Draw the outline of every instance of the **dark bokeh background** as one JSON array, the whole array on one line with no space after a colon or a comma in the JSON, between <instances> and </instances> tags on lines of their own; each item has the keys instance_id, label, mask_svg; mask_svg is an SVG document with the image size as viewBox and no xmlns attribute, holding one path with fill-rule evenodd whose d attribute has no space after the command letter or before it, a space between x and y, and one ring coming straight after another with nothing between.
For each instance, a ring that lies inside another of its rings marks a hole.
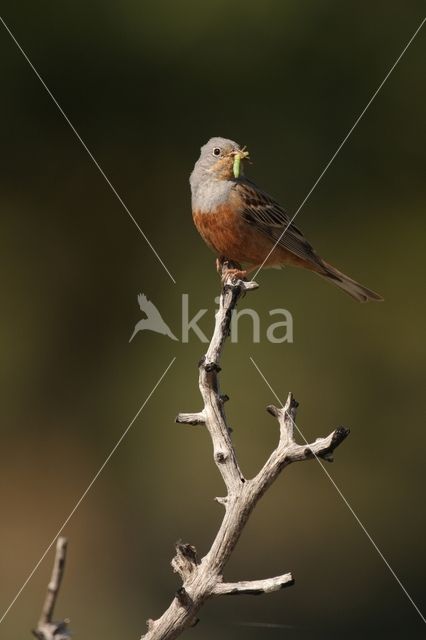
<instances>
[{"instance_id":1,"label":"dark bokeh background","mask_svg":"<svg viewBox=\"0 0 426 640\"><path fill-rule=\"evenodd\" d=\"M4 610L173 356L178 359L65 531L70 540L69 562L57 614L71 616L75 638L139 638L146 618L159 616L179 583L168 565L177 538L194 543L202 554L208 549L223 514L212 498L223 492L204 431L174 425L175 413L199 408L196 363L204 347L195 337L186 345L144 332L128 343L134 325L141 316L135 295L141 290L153 299L176 334L180 332L180 294L189 292L191 309L210 308L200 325L209 332L218 285L212 257L192 226L187 179L201 144L212 135L225 135L248 145L253 161L248 174L294 212L423 17L424 3L275 1L77 2L3 2L4 18L178 281L172 284L5 30L0 28L1 89L1 271L2 277L1 350L1 494L0 599ZM298 224L326 258L385 296L385 304L360 305L310 274L290 270L261 272L260 289L242 304L258 308L266 329L269 308L287 307L294 316L294 345L252 344L248 322L238 344L228 345L224 360L223 389L231 395L228 411L243 471L253 475L276 442L277 428L263 408L274 399L247 358L252 355L283 399L290 388L300 400L299 423L308 438L324 435L342 422L353 430L329 471L420 608L424 607L424 426L423 331L425 94L424 89L425 32L420 34L298 217ZM220 599L205 606L192 638L355 638L424 637L422 621L317 463L290 467L258 506L226 572L227 579L258 578L292 570L298 582L294 588L259 599ZM26 637L37 619L51 565L49 554L2 624L1 636L14 640Z\"/></svg>"}]
</instances>

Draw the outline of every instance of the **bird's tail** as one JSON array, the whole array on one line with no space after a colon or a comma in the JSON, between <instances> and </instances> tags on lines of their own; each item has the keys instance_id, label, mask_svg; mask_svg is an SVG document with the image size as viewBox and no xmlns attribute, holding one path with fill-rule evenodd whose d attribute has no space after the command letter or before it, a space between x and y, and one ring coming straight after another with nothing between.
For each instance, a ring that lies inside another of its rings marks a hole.
<instances>
[{"instance_id":1,"label":"bird's tail","mask_svg":"<svg viewBox=\"0 0 426 640\"><path fill-rule=\"evenodd\" d=\"M333 283L359 302L376 301L383 301L383 298L377 293L360 284L337 269L325 261L322 261L323 271L316 270L316 273L328 281Z\"/></svg>"}]
</instances>

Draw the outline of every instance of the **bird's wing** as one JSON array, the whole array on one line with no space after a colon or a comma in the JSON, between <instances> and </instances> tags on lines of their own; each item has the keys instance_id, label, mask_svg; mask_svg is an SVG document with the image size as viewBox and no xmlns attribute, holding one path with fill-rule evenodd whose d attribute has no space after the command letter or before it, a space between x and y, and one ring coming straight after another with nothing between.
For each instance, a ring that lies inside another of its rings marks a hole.
<instances>
[{"instance_id":1,"label":"bird's wing","mask_svg":"<svg viewBox=\"0 0 426 640\"><path fill-rule=\"evenodd\" d=\"M293 223L289 224L290 218L280 205L267 194L258 189L255 184L244 177L235 183L235 189L238 194L241 205L241 215L248 224L255 226L279 246L291 252L297 256L314 264L322 266L322 261L299 229Z\"/></svg>"},{"instance_id":2,"label":"bird's wing","mask_svg":"<svg viewBox=\"0 0 426 640\"><path fill-rule=\"evenodd\" d=\"M138 295L138 301L141 311L145 313L149 319L158 319L162 320L161 316L155 305L142 293Z\"/></svg>"}]
</instances>

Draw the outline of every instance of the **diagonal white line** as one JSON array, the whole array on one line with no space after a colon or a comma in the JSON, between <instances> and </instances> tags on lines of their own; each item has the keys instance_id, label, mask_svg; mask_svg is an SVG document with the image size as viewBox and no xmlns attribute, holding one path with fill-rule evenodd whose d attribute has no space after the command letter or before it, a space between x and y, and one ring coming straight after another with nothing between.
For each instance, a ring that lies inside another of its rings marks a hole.
<instances>
[{"instance_id":1,"label":"diagonal white line","mask_svg":"<svg viewBox=\"0 0 426 640\"><path fill-rule=\"evenodd\" d=\"M291 218L283 231L253 276L252 280L255 280L257 276L293 222L300 211L306 203L317 186L357 126L376 97L416 37L426 21L425 17L407 43L398 57L395 61L378 87L340 144L307 194Z\"/></svg>"},{"instance_id":2,"label":"diagonal white line","mask_svg":"<svg viewBox=\"0 0 426 640\"><path fill-rule=\"evenodd\" d=\"M383 554L350 504L325 467L321 460L312 452L323 471L332 484L347 507L362 530L395 579L402 590L424 623L426 624L426 619L420 610ZM250 355L250 360L280 405L283 407L284 405L259 367L252 357ZM289 413L287 413L297 431L306 444L309 444L304 435L291 417Z\"/></svg>"},{"instance_id":3,"label":"diagonal white line","mask_svg":"<svg viewBox=\"0 0 426 640\"><path fill-rule=\"evenodd\" d=\"M137 228L144 239L174 284L177 284L175 279L154 247L131 212L114 186L78 132L44 80L4 20L0 15L0 21L27 62L62 115L85 150L96 167L121 205Z\"/></svg>"},{"instance_id":4,"label":"diagonal white line","mask_svg":"<svg viewBox=\"0 0 426 640\"><path fill-rule=\"evenodd\" d=\"M123 440L162 381L177 358L175 356L171 361L158 380L131 421L126 428L85 490L74 506L70 513L64 521L51 541L36 564L15 596L0 618L0 624L2 623L43 561L50 550L83 501L120 445Z\"/></svg>"}]
</instances>

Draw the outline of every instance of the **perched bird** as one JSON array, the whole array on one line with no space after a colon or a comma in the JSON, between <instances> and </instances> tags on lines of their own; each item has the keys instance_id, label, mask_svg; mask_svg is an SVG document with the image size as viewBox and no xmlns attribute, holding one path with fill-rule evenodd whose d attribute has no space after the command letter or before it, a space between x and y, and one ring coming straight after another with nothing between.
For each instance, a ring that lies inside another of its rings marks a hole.
<instances>
[{"instance_id":1,"label":"perched bird","mask_svg":"<svg viewBox=\"0 0 426 640\"><path fill-rule=\"evenodd\" d=\"M177 341L178 339L172 332L167 324L166 324L156 306L142 293L138 295L138 301L140 309L147 317L140 320L136 325L133 333L129 341L130 342L139 331L146 330L150 330L167 336L173 340Z\"/></svg>"},{"instance_id":2,"label":"perched bird","mask_svg":"<svg viewBox=\"0 0 426 640\"><path fill-rule=\"evenodd\" d=\"M336 285L360 302L383 300L381 296L360 284L335 268L320 257L294 224L289 224L290 218L279 204L243 175L240 165L249 154L234 141L214 136L201 149L201 153L190 177L193 219L200 234L216 255L237 263L247 265L247 270L236 270L236 275L242 277L262 266L268 267L290 265L310 270Z\"/></svg>"}]
</instances>

